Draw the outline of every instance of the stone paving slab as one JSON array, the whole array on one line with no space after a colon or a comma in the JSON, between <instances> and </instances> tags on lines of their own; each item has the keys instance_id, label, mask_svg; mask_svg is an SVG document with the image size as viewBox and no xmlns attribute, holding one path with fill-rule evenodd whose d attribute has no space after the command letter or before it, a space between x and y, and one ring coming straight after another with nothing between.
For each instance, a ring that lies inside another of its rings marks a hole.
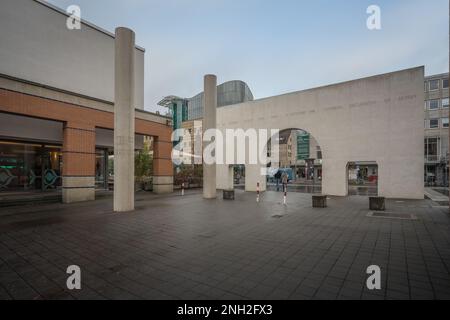
<instances>
[{"instance_id":1,"label":"stone paving slab","mask_svg":"<svg viewBox=\"0 0 450 320\"><path fill-rule=\"evenodd\" d=\"M327 209L312 209L310 195L289 193L287 206L282 206L282 193L265 192L257 204L255 194L236 191L236 201L202 200L200 193L190 193L183 198L176 194L169 196L138 195L134 213L113 214L111 198L88 203L68 205L58 204L0 209L0 299L295 299L450 299L450 221L447 209L433 207L432 201L386 201L389 212L413 214L418 220L382 219L368 216L368 197L331 198ZM82 269L82 291L69 291L66 287L66 267L76 264ZM367 266L376 264L382 269L382 290L370 291L366 288Z\"/></svg>"},{"instance_id":2,"label":"stone paving slab","mask_svg":"<svg viewBox=\"0 0 450 320\"><path fill-rule=\"evenodd\" d=\"M431 200L438 203L444 202L448 202L449 201L449 197L444 195L444 194L438 192L432 188L425 188L425 195Z\"/></svg>"}]
</instances>

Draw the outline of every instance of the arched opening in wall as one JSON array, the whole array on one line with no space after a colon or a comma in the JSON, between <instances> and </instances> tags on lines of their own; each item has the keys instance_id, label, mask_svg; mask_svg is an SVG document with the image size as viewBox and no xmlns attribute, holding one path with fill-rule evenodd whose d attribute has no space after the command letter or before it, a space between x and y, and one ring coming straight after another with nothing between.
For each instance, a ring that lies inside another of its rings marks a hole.
<instances>
[{"instance_id":1,"label":"arched opening in wall","mask_svg":"<svg viewBox=\"0 0 450 320\"><path fill-rule=\"evenodd\" d=\"M348 193L349 196L378 196L378 183L379 179L378 170L378 166L376 162L350 162L347 166L347 171Z\"/></svg>"},{"instance_id":2,"label":"arched opening in wall","mask_svg":"<svg viewBox=\"0 0 450 320\"><path fill-rule=\"evenodd\" d=\"M268 191L283 191L283 175L287 178L288 182L287 187L287 192L310 193L322 193L322 179L323 175L322 164L323 157L321 148L317 140L307 131L300 129L287 129L280 131L278 144L279 148L278 153L278 162L268 163L267 188ZM271 157L272 153L270 139L268 145L268 156Z\"/></svg>"}]
</instances>

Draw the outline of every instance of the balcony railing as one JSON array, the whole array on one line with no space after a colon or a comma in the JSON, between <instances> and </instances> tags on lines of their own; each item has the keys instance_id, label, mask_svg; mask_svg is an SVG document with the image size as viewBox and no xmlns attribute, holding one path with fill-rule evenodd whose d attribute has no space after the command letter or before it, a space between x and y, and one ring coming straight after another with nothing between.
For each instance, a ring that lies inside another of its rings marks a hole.
<instances>
[{"instance_id":1,"label":"balcony railing","mask_svg":"<svg viewBox=\"0 0 450 320\"><path fill-rule=\"evenodd\" d=\"M447 163L449 161L448 157L435 155L427 155L429 156L425 156L425 162L428 163Z\"/></svg>"}]
</instances>

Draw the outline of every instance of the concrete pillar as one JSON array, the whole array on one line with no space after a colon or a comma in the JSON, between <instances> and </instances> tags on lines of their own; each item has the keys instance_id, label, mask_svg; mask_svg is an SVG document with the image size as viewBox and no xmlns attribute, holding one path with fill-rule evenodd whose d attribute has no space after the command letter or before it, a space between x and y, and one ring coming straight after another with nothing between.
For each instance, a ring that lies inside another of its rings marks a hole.
<instances>
[{"instance_id":1,"label":"concrete pillar","mask_svg":"<svg viewBox=\"0 0 450 320\"><path fill-rule=\"evenodd\" d=\"M203 132L205 132L210 129L216 129L217 127L216 110L217 112L217 77L214 75L206 75L204 78L204 109ZM216 164L208 165L204 163L203 166L203 195L205 199L214 199L217 197L216 180ZM208 143L203 143L203 151L208 145Z\"/></svg>"},{"instance_id":2,"label":"concrete pillar","mask_svg":"<svg viewBox=\"0 0 450 320\"><path fill-rule=\"evenodd\" d=\"M216 166L217 188L219 190L233 190L234 188L234 167L229 165L224 164L222 165L218 165Z\"/></svg>"},{"instance_id":3,"label":"concrete pillar","mask_svg":"<svg viewBox=\"0 0 450 320\"><path fill-rule=\"evenodd\" d=\"M322 180L322 194L327 195L336 196L340 196L344 197L348 195L348 175L347 166L348 162L344 160L332 159L323 159Z\"/></svg>"},{"instance_id":4,"label":"concrete pillar","mask_svg":"<svg viewBox=\"0 0 450 320\"><path fill-rule=\"evenodd\" d=\"M172 147L172 143L170 140L170 134L166 137L155 137L154 140L153 178L153 193L159 194L172 193L174 180L173 179L173 164L171 159Z\"/></svg>"},{"instance_id":5,"label":"concrete pillar","mask_svg":"<svg viewBox=\"0 0 450 320\"><path fill-rule=\"evenodd\" d=\"M95 200L95 128L94 126L73 122L68 122L64 124L63 141L63 159L62 180L63 190L62 195L63 199L63 203L71 203Z\"/></svg>"},{"instance_id":6,"label":"concrete pillar","mask_svg":"<svg viewBox=\"0 0 450 320\"><path fill-rule=\"evenodd\" d=\"M245 191L248 192L256 192L257 190L257 183L259 183L260 187L259 186L261 192L265 192L267 189L267 182L266 184L267 177L263 174L262 170L264 170L265 166L256 164L258 165L245 165Z\"/></svg>"},{"instance_id":7,"label":"concrete pillar","mask_svg":"<svg viewBox=\"0 0 450 320\"><path fill-rule=\"evenodd\" d=\"M135 182L134 171L135 130L135 103L134 99L135 85L134 67L135 65L135 35L133 31L126 28L117 28L115 34L115 93L114 116L114 212L125 212L134 210L134 186Z\"/></svg>"}]
</instances>

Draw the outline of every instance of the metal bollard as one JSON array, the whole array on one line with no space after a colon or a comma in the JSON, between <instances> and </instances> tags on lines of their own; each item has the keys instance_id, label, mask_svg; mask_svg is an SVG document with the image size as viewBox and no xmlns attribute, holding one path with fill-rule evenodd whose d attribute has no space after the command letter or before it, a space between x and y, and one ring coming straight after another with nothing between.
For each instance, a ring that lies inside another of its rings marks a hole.
<instances>
[{"instance_id":1,"label":"metal bollard","mask_svg":"<svg viewBox=\"0 0 450 320\"><path fill-rule=\"evenodd\" d=\"M283 185L284 190L284 194L283 201L284 205L287 205L287 185Z\"/></svg>"},{"instance_id":2,"label":"metal bollard","mask_svg":"<svg viewBox=\"0 0 450 320\"><path fill-rule=\"evenodd\" d=\"M260 184L258 181L257 186L257 200L256 200L259 204L260 198Z\"/></svg>"},{"instance_id":3,"label":"metal bollard","mask_svg":"<svg viewBox=\"0 0 450 320\"><path fill-rule=\"evenodd\" d=\"M185 186L184 181L181 186L181 196L184 196L185 194Z\"/></svg>"}]
</instances>

